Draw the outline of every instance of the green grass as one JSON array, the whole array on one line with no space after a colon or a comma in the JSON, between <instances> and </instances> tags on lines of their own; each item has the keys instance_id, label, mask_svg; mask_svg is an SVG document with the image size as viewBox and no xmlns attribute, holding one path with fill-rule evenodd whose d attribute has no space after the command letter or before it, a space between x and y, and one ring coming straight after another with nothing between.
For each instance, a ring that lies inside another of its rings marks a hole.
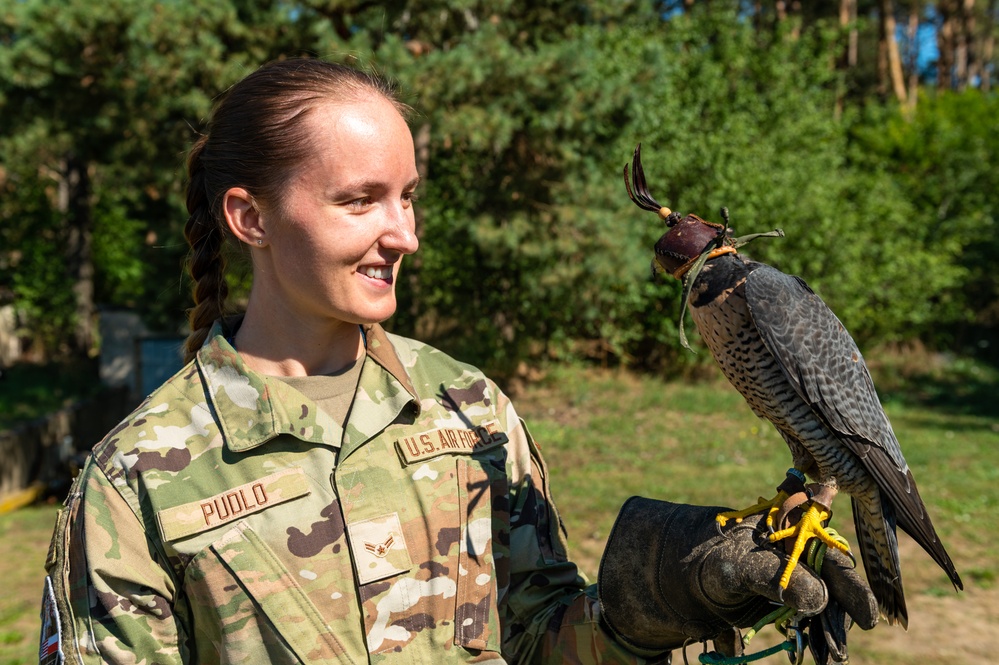
<instances>
[{"instance_id":1,"label":"green grass","mask_svg":"<svg viewBox=\"0 0 999 665\"><path fill-rule=\"evenodd\" d=\"M667 383L630 373L556 367L541 384L517 399L518 409L541 445L550 471L554 494L571 535L575 555L587 575L593 573L618 507L630 496L637 494L690 503L735 506L747 505L759 495L771 496L791 461L786 445L771 425L756 418L740 395L723 380L696 383L677 381ZM986 394L993 395L999 382L983 383L980 391L963 402L938 397L957 393L923 379L914 393L897 386L885 406L938 532L954 555L953 540L974 560L989 553L992 536L977 526L990 520L999 508L999 408L988 414ZM832 525L848 534L852 530L849 504L843 497ZM994 560L982 570L996 572Z\"/></svg>"},{"instance_id":2,"label":"green grass","mask_svg":"<svg viewBox=\"0 0 999 665\"><path fill-rule=\"evenodd\" d=\"M561 367L551 370L545 380L517 398L518 409L542 447L549 469L553 493L570 536L570 554L592 581L619 506L630 496L638 495L703 505L746 506L759 495L771 496L791 461L787 446L771 425L756 418L740 395L723 379L705 382L663 381L630 373ZM910 631L884 626L851 635L853 663L919 662L945 664L983 662L980 643L956 631L999 631L994 611L999 560L995 555L992 526L999 504L999 410L995 405L999 376L993 368L961 361L956 368L932 366L909 359L889 358L874 369L879 387L884 376L886 409L935 526L964 579L967 592L958 596L942 571L905 535L899 535L910 616ZM843 496L836 503L832 526L855 543L849 500ZM951 626L951 634L936 634L929 630L938 625ZM761 635L753 645L758 650L773 643ZM784 657L773 657L764 662L781 662Z\"/></svg>"},{"instance_id":3,"label":"green grass","mask_svg":"<svg viewBox=\"0 0 999 665\"><path fill-rule=\"evenodd\" d=\"M42 505L22 509L12 513L0 515L0 577L3 581L4 591L0 596L0 665L21 665L38 662L38 649L40 622L39 615L45 573L44 563L56 516L56 506Z\"/></svg>"}]
</instances>

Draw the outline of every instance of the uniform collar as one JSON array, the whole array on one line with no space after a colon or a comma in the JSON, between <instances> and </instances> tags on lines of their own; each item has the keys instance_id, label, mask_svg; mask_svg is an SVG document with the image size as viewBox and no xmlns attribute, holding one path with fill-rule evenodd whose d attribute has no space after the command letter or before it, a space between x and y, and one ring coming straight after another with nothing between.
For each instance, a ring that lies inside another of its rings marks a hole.
<instances>
[{"instance_id":1,"label":"uniform collar","mask_svg":"<svg viewBox=\"0 0 999 665\"><path fill-rule=\"evenodd\" d=\"M370 324L363 327L366 346L366 351L369 357L377 363L401 384L401 385L418 403L417 392L413 386L411 378L399 358L384 328L379 324Z\"/></svg>"},{"instance_id":2,"label":"uniform collar","mask_svg":"<svg viewBox=\"0 0 999 665\"><path fill-rule=\"evenodd\" d=\"M419 413L419 403L412 381L399 359L384 329L378 323L364 327L367 354L351 413L346 424L347 436L343 427L319 408L316 404L283 381L270 380L248 368L226 337L225 331L238 329L239 319L216 322L206 342L197 355L196 364L206 390L207 398L219 424L226 446L235 453L251 450L282 434L289 434L303 441L339 448L342 443L353 448L375 435L394 420L402 410L407 408Z\"/></svg>"}]
</instances>

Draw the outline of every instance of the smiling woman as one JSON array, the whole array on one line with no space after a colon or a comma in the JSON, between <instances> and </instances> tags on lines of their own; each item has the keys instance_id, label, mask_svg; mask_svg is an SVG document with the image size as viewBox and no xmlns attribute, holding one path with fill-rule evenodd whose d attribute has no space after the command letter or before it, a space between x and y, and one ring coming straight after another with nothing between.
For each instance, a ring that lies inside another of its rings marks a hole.
<instances>
[{"instance_id":1,"label":"smiling woman","mask_svg":"<svg viewBox=\"0 0 999 665\"><path fill-rule=\"evenodd\" d=\"M347 67L314 66L314 61L292 61L261 68L229 92L215 111L207 133L200 138L189 155L188 221L187 236L192 248L191 273L197 284L188 351L190 360L223 310L226 291L219 248L227 235L249 247L254 279L244 319L225 330L250 368L270 375L295 376L332 373L353 363L361 353L360 325L385 321L396 309L394 282L403 256L417 250L412 198L419 182L411 134L404 117L408 110L384 81Z\"/></svg>"},{"instance_id":2,"label":"smiling woman","mask_svg":"<svg viewBox=\"0 0 999 665\"><path fill-rule=\"evenodd\" d=\"M189 155L187 236L195 285L187 366L153 393L94 449L60 512L46 571L41 662L271 663L460 662L636 663L664 659L689 637L704 638L768 610L766 576L784 560L772 549L739 550L718 546L713 511L652 501L627 504L603 567L613 585L587 585L567 556L565 538L538 447L506 395L480 371L418 341L390 334L380 324L396 310L395 285L403 258L417 250L413 206L419 179L405 110L384 82L352 69L315 60L289 60L266 65L225 94ZM661 553L648 523L684 524L673 544L700 544L704 569L735 570L734 560L751 571L710 598L701 592L701 563L687 568L672 550L660 576ZM245 313L227 318L221 247L225 241L244 243L252 259L253 281ZM799 566L784 597L811 614L820 611L828 595L821 578ZM684 614L629 602L647 596L651 575ZM724 540L749 547L754 530L742 528ZM864 598L855 574L845 587ZM648 544L633 539L646 532L654 537Z\"/></svg>"},{"instance_id":3,"label":"smiling woman","mask_svg":"<svg viewBox=\"0 0 999 665\"><path fill-rule=\"evenodd\" d=\"M359 325L378 323L393 315L396 305L394 285L403 257L418 250L412 197L418 182L411 132L396 106L380 95L370 93L352 103L326 102L317 105L300 121L312 140L310 154L294 169L276 202L260 200L243 187L232 187L223 194L223 217L234 236L249 246L255 275L245 316L234 341L248 367L265 374L301 376L334 372L357 359L362 347Z\"/></svg>"}]
</instances>

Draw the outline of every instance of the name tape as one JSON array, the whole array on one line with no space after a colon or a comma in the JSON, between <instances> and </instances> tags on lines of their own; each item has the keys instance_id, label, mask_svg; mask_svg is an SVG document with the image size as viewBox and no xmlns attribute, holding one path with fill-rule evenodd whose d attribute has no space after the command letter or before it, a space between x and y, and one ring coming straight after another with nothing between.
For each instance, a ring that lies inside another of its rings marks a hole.
<instances>
[{"instance_id":1,"label":"name tape","mask_svg":"<svg viewBox=\"0 0 999 665\"><path fill-rule=\"evenodd\" d=\"M157 512L157 521L163 539L169 541L185 537L226 524L235 520L310 493L304 470L296 467L280 471L262 478L230 489L210 497Z\"/></svg>"}]
</instances>

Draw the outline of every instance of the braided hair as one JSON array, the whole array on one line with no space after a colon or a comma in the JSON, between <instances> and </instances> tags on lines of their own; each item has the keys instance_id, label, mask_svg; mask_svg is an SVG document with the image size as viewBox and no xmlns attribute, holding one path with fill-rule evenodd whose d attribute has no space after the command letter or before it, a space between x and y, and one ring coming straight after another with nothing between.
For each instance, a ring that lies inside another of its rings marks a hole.
<instances>
[{"instance_id":1,"label":"braided hair","mask_svg":"<svg viewBox=\"0 0 999 665\"><path fill-rule=\"evenodd\" d=\"M216 104L204 132L196 141L188 154L186 203L189 216L183 233L190 247L188 269L193 282L193 306L188 313L191 332L185 343L185 362L190 361L204 343L214 322L226 313L227 286L223 246L230 233L222 212L222 203L226 192L233 187L243 187L257 203L280 205L282 188L298 165L304 162L310 149L310 141L303 121L315 107L325 103L350 103L376 94L391 102L404 117L409 117L409 108L400 101L393 86L378 76L343 65L312 59L287 59L266 64L229 89Z\"/></svg>"}]
</instances>

